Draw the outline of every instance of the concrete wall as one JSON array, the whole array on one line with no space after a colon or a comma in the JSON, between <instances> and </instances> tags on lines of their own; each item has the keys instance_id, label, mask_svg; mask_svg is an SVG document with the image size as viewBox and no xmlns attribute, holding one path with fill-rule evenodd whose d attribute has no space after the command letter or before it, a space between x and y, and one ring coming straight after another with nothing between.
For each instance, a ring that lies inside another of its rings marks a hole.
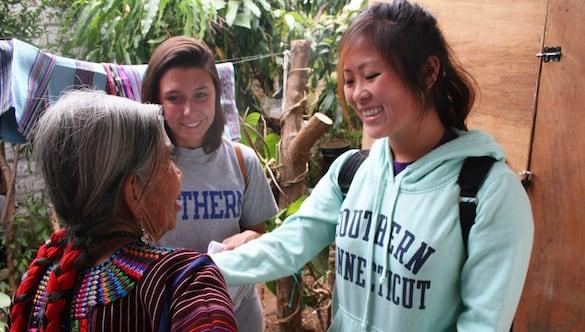
<instances>
[{"instance_id":1,"label":"concrete wall","mask_svg":"<svg viewBox=\"0 0 585 332\"><path fill-rule=\"evenodd\" d=\"M18 164L18 168L16 172L17 176L15 189L16 191L16 199L17 203L33 197L38 198L44 196L44 183L39 173L34 168L27 155L24 151L21 151ZM13 166L14 152L14 147L7 143L5 148L6 152L6 155L9 165Z\"/></svg>"},{"instance_id":2,"label":"concrete wall","mask_svg":"<svg viewBox=\"0 0 585 332\"><path fill-rule=\"evenodd\" d=\"M21 151L17 172L16 188L16 196L17 204L31 197L39 197L43 196L44 184L39 173L35 171L34 167L29 161L29 152ZM39 23L43 32L36 38L26 41L45 51L56 54L60 53L57 47L57 42L60 25L61 24L55 10L42 12ZM12 8L16 11L20 10L20 6L26 6L30 9L38 8L39 1L31 0L26 0L19 4L15 4ZM6 143L6 155L9 165L13 166L14 148L11 144Z\"/></svg>"}]
</instances>

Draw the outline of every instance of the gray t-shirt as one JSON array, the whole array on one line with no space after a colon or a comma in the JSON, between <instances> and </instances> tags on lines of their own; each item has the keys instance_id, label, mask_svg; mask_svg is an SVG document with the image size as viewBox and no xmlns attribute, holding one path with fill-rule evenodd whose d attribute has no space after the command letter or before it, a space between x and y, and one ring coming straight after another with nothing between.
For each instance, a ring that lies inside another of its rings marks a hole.
<instances>
[{"instance_id":1,"label":"gray t-shirt","mask_svg":"<svg viewBox=\"0 0 585 332\"><path fill-rule=\"evenodd\" d=\"M278 210L272 193L254 151L250 148L240 144L246 170L247 170L247 187L240 170L237 158L230 141L224 138L221 146L216 151L206 155L202 148L193 149L175 148L175 161L183 174L182 178L183 182L180 195L178 199L182 209L177 215L177 224L175 228L164 235L159 244L164 246L189 248L201 252L207 252L209 242L213 240L221 242L226 238L240 232L244 229L262 223L276 214Z\"/></svg>"}]
</instances>

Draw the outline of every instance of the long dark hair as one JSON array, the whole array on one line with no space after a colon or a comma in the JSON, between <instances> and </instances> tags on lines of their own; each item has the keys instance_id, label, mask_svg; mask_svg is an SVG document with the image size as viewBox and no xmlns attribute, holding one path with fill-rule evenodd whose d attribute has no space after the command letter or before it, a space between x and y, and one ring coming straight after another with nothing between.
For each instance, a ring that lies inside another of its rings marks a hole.
<instances>
[{"instance_id":1,"label":"long dark hair","mask_svg":"<svg viewBox=\"0 0 585 332\"><path fill-rule=\"evenodd\" d=\"M168 39L159 45L153 53L148 63L148 66L144 76L142 88L142 101L145 102L160 104L159 96L160 82L163 75L171 68L189 68L194 67L203 69L211 76L214 85L216 98L215 103L215 115L214 120L204 137L203 142L204 152L209 153L216 150L221 144L224 127L226 120L220 104L221 92L221 88L218 74L215 63L215 59L209 47L202 42L196 39L184 36L176 36ZM174 143L174 136L169 127L165 126L169 136Z\"/></svg>"},{"instance_id":2,"label":"long dark hair","mask_svg":"<svg viewBox=\"0 0 585 332\"><path fill-rule=\"evenodd\" d=\"M465 122L475 100L475 80L457 61L431 13L420 6L404 0L397 0L391 3L378 3L369 7L352 22L344 34L341 42L339 61L337 67L337 81L339 101L347 110L347 106L343 92L343 67L348 53L357 40L363 40L396 70L405 84L414 94L418 102L425 110L427 105L434 106L443 125L467 131ZM431 56L435 56L439 59L440 70L434 83L429 89L427 81L428 76L427 59Z\"/></svg>"}]
</instances>

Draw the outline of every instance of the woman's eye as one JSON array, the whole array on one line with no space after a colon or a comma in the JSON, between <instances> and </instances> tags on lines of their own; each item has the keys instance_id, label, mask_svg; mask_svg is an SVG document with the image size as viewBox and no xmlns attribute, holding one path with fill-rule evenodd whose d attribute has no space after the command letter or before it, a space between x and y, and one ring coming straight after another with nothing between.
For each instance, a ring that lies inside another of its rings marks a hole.
<instances>
[{"instance_id":1,"label":"woman's eye","mask_svg":"<svg viewBox=\"0 0 585 332\"><path fill-rule=\"evenodd\" d=\"M207 93L198 93L195 95L197 99L201 100L206 98L207 97Z\"/></svg>"},{"instance_id":2,"label":"woman's eye","mask_svg":"<svg viewBox=\"0 0 585 332\"><path fill-rule=\"evenodd\" d=\"M180 98L177 96L169 96L165 98L167 99L166 100L171 103L175 104L179 102L180 102Z\"/></svg>"},{"instance_id":3,"label":"woman's eye","mask_svg":"<svg viewBox=\"0 0 585 332\"><path fill-rule=\"evenodd\" d=\"M349 85L353 84L353 80L349 79L345 79L344 81L344 85Z\"/></svg>"},{"instance_id":4,"label":"woman's eye","mask_svg":"<svg viewBox=\"0 0 585 332\"><path fill-rule=\"evenodd\" d=\"M379 73L376 73L372 74L366 75L366 79L369 80L371 80L375 78L381 74Z\"/></svg>"}]
</instances>

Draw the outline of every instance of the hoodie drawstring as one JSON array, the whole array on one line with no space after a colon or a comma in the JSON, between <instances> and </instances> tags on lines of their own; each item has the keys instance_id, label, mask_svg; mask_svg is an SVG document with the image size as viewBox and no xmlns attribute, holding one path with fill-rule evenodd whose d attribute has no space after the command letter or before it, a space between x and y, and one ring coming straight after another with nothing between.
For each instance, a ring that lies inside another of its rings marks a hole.
<instances>
[{"instance_id":1,"label":"hoodie drawstring","mask_svg":"<svg viewBox=\"0 0 585 332\"><path fill-rule=\"evenodd\" d=\"M383 267L381 276L379 278L379 283L382 284L386 281L387 277L388 267L390 258L389 251L390 241L392 229L391 227L391 223L394 219L395 208L402 180L405 177L399 176L394 186L392 202L390 208L390 212L388 216L388 223L390 223L385 234L383 244Z\"/></svg>"},{"instance_id":2,"label":"hoodie drawstring","mask_svg":"<svg viewBox=\"0 0 585 332\"><path fill-rule=\"evenodd\" d=\"M374 204L374 208L372 216L373 220L373 226L369 231L374 235L369 237L367 256L373 263L374 255L374 250L376 238L376 234L378 227L380 213L382 206L383 198L386 186L387 179L390 171L389 166L390 162L386 161L383 166L380 180L377 187ZM371 295L373 274L371 266L366 269L367 273L366 278L366 284L369 288L366 294L364 314L362 318L361 329L366 332L369 321L369 317L371 306ZM381 158L388 160L387 158L383 158L384 156Z\"/></svg>"},{"instance_id":3,"label":"hoodie drawstring","mask_svg":"<svg viewBox=\"0 0 585 332\"><path fill-rule=\"evenodd\" d=\"M374 210L372 216L374 219L373 228L370 228L371 232L373 231L373 236L370 236L368 243L368 249L367 256L373 263L374 259L374 251L380 213L382 209L383 198L388 177L390 173L389 166L391 162L386 162L383 167L380 181L379 181L375 197ZM391 223L393 219L396 204L402 180L405 176L400 176L396 178L397 182L393 185L392 200L387 221L389 224L387 230L384 235L383 244L383 267L382 274L378 280L380 284L384 283L386 279L386 275L389 268L389 255L388 251L390 243L391 233ZM369 324L369 319L371 308L371 300L373 272L372 268L368 268L366 277L367 281L366 285L371 288L366 292L365 307L364 314L362 318L361 329L366 332Z\"/></svg>"}]
</instances>

